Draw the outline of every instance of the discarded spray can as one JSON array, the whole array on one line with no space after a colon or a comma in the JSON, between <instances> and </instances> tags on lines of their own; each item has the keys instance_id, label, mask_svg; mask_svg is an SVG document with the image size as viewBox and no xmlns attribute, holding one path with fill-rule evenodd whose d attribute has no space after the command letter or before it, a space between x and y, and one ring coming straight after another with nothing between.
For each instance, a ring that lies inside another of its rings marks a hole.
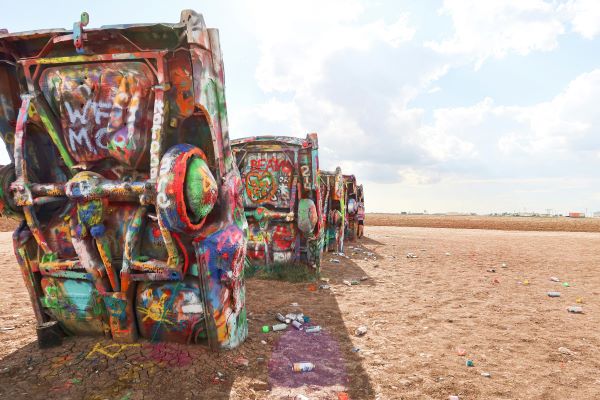
<instances>
[{"instance_id":1,"label":"discarded spray can","mask_svg":"<svg viewBox=\"0 0 600 400\"><path fill-rule=\"evenodd\" d=\"M560 297L561 293L559 292L554 292L552 291L547 293L547 295L550 297Z\"/></svg>"},{"instance_id":2,"label":"discarded spray can","mask_svg":"<svg viewBox=\"0 0 600 400\"><path fill-rule=\"evenodd\" d=\"M320 285L319 288L325 290L330 289L330 285L323 284L325 285Z\"/></svg>"},{"instance_id":3,"label":"discarded spray can","mask_svg":"<svg viewBox=\"0 0 600 400\"><path fill-rule=\"evenodd\" d=\"M287 327L288 325L284 323L280 324L277 324L272 326L272 330L275 331L279 331L287 329Z\"/></svg>"},{"instance_id":4,"label":"discarded spray can","mask_svg":"<svg viewBox=\"0 0 600 400\"><path fill-rule=\"evenodd\" d=\"M306 316L303 316L303 321L301 322L306 323L310 322L310 317Z\"/></svg>"},{"instance_id":5,"label":"discarded spray can","mask_svg":"<svg viewBox=\"0 0 600 400\"><path fill-rule=\"evenodd\" d=\"M291 320L285 317L280 313L277 313L276 318L279 321L283 323L289 324L291 321Z\"/></svg>"},{"instance_id":6,"label":"discarded spray can","mask_svg":"<svg viewBox=\"0 0 600 400\"><path fill-rule=\"evenodd\" d=\"M562 286L563 285L564 287L568 287L571 285L567 282L563 282Z\"/></svg>"},{"instance_id":7,"label":"discarded spray can","mask_svg":"<svg viewBox=\"0 0 600 400\"><path fill-rule=\"evenodd\" d=\"M295 320L301 323L304 323L304 317L303 313L300 313L299 315L298 313Z\"/></svg>"},{"instance_id":8,"label":"discarded spray can","mask_svg":"<svg viewBox=\"0 0 600 400\"><path fill-rule=\"evenodd\" d=\"M293 322L292 320L292 324L297 330L301 330L303 329L302 324L303 323L301 323L296 320L294 320Z\"/></svg>"},{"instance_id":9,"label":"discarded spray can","mask_svg":"<svg viewBox=\"0 0 600 400\"><path fill-rule=\"evenodd\" d=\"M315 367L313 363L307 362L297 362L299 363L294 363L292 368L294 372L308 372L312 371Z\"/></svg>"},{"instance_id":10,"label":"discarded spray can","mask_svg":"<svg viewBox=\"0 0 600 400\"><path fill-rule=\"evenodd\" d=\"M343 280L343 283L348 286L351 286L352 285L350 281L346 280Z\"/></svg>"},{"instance_id":11,"label":"discarded spray can","mask_svg":"<svg viewBox=\"0 0 600 400\"><path fill-rule=\"evenodd\" d=\"M572 306L567 308L567 311L571 313L583 313L583 308L579 306Z\"/></svg>"},{"instance_id":12,"label":"discarded spray can","mask_svg":"<svg viewBox=\"0 0 600 400\"><path fill-rule=\"evenodd\" d=\"M321 331L321 327L319 326L310 326L312 327L307 327L305 330L306 333L317 333Z\"/></svg>"},{"instance_id":13,"label":"discarded spray can","mask_svg":"<svg viewBox=\"0 0 600 400\"><path fill-rule=\"evenodd\" d=\"M298 314L291 313L289 313L285 315L285 318L290 320L290 322L296 319L297 315Z\"/></svg>"},{"instance_id":14,"label":"discarded spray can","mask_svg":"<svg viewBox=\"0 0 600 400\"><path fill-rule=\"evenodd\" d=\"M360 279L360 281L365 281L369 279L369 277L367 276L362 276Z\"/></svg>"},{"instance_id":15,"label":"discarded spray can","mask_svg":"<svg viewBox=\"0 0 600 400\"><path fill-rule=\"evenodd\" d=\"M359 281L357 280L352 280L351 283L351 285L358 285L359 283Z\"/></svg>"},{"instance_id":16,"label":"discarded spray can","mask_svg":"<svg viewBox=\"0 0 600 400\"><path fill-rule=\"evenodd\" d=\"M557 277L550 277L550 280L554 282L560 282L560 279Z\"/></svg>"}]
</instances>

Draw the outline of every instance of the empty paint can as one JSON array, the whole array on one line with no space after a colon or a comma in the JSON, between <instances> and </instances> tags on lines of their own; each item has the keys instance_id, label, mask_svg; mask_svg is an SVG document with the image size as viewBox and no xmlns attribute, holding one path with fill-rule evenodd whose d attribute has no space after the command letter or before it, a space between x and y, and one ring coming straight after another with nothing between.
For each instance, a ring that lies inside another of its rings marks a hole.
<instances>
[{"instance_id":1,"label":"empty paint can","mask_svg":"<svg viewBox=\"0 0 600 400\"><path fill-rule=\"evenodd\" d=\"M583 313L583 308L579 306L572 306L567 308L568 312L573 313Z\"/></svg>"},{"instance_id":2,"label":"empty paint can","mask_svg":"<svg viewBox=\"0 0 600 400\"><path fill-rule=\"evenodd\" d=\"M276 318L279 321L286 324L291 322L290 319L289 319L285 317L280 313L277 313Z\"/></svg>"},{"instance_id":3,"label":"empty paint can","mask_svg":"<svg viewBox=\"0 0 600 400\"><path fill-rule=\"evenodd\" d=\"M272 330L275 331L279 331L287 329L287 324L283 323L281 324L277 324L272 326Z\"/></svg>"},{"instance_id":4,"label":"empty paint can","mask_svg":"<svg viewBox=\"0 0 600 400\"><path fill-rule=\"evenodd\" d=\"M546 294L550 297L560 297L561 293L559 292L549 292Z\"/></svg>"},{"instance_id":5,"label":"empty paint can","mask_svg":"<svg viewBox=\"0 0 600 400\"><path fill-rule=\"evenodd\" d=\"M321 327L319 326L310 326L312 327L307 327L305 330L305 332L310 333L317 333L321 331Z\"/></svg>"},{"instance_id":6,"label":"empty paint can","mask_svg":"<svg viewBox=\"0 0 600 400\"><path fill-rule=\"evenodd\" d=\"M292 324L296 329L300 330L304 329L302 327L302 324L296 320L295 320L291 322L293 323Z\"/></svg>"},{"instance_id":7,"label":"empty paint can","mask_svg":"<svg viewBox=\"0 0 600 400\"><path fill-rule=\"evenodd\" d=\"M294 372L307 372L312 371L315 367L313 363L307 362L299 362L293 364L293 368L292 368Z\"/></svg>"},{"instance_id":8,"label":"empty paint can","mask_svg":"<svg viewBox=\"0 0 600 400\"><path fill-rule=\"evenodd\" d=\"M301 323L304 323L304 314L300 313L301 314L297 314L296 318L296 322L297 321Z\"/></svg>"}]
</instances>

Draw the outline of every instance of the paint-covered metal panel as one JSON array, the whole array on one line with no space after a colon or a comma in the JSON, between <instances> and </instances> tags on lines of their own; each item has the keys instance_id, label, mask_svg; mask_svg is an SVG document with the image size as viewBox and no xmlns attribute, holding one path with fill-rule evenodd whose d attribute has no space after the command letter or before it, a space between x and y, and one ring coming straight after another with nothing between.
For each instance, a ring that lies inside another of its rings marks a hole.
<instances>
[{"instance_id":1,"label":"paint-covered metal panel","mask_svg":"<svg viewBox=\"0 0 600 400\"><path fill-rule=\"evenodd\" d=\"M321 207L320 188L318 184L318 144L316 134L309 134L306 139L272 136L252 137L234 140L232 146L245 188L243 196L246 215L249 221L248 256L252 264L265 268L280 264L301 264L309 267L312 272L318 275L322 249Z\"/></svg>"},{"instance_id":2,"label":"paint-covered metal panel","mask_svg":"<svg viewBox=\"0 0 600 400\"><path fill-rule=\"evenodd\" d=\"M74 24L74 31L46 30L16 34L0 33L0 133L15 164L0 168L1 213L23 219L13 238L15 251L39 324L56 319L68 334L104 334L120 341L133 341L140 336L152 340L207 344L214 349L237 347L247 336L243 267L246 251L247 225L243 209L242 184L229 145L224 89L224 71L217 30L207 28L201 15L185 9L179 23L124 25L87 29L87 14Z\"/></svg>"},{"instance_id":3,"label":"paint-covered metal panel","mask_svg":"<svg viewBox=\"0 0 600 400\"><path fill-rule=\"evenodd\" d=\"M346 222L346 187L344 178L340 167L337 167L335 171L319 171L319 182L323 196L323 207L322 222L325 231L324 236L324 247L329 251L343 253L344 249L344 237Z\"/></svg>"}]
</instances>

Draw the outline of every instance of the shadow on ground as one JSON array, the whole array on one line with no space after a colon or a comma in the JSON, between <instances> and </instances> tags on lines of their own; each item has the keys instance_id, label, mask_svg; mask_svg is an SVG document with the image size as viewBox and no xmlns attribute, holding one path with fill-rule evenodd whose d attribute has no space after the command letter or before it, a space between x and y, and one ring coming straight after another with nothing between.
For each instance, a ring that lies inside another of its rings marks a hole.
<instances>
[{"instance_id":1,"label":"shadow on ground","mask_svg":"<svg viewBox=\"0 0 600 400\"><path fill-rule=\"evenodd\" d=\"M100 338L66 338L62 346L41 351L34 342L10 354L0 361L0 398L21 399L115 399L124 400L147 399L261 399L265 398L292 399L298 394L303 394L311 399L337 399L338 392L346 392L350 399L374 399L374 392L371 383L352 344L355 326L346 326L336 299L336 286L343 285L343 280L359 280L361 285L375 285L352 259L378 258L374 248L381 244L373 240L364 238L347 246L345 257L325 252L321 275L328 278L331 289L315 289L315 285L255 279L247 280L247 308L249 315L249 338L239 349L215 353L202 347L165 343L156 344L145 342L127 345ZM310 318L308 325L320 325L322 332L310 334L298 331L290 326L286 331L263 333L260 327L278 323L273 317L278 312L284 314L301 312ZM316 365L314 371L301 373L292 371L292 362L307 361Z\"/></svg>"}]
</instances>

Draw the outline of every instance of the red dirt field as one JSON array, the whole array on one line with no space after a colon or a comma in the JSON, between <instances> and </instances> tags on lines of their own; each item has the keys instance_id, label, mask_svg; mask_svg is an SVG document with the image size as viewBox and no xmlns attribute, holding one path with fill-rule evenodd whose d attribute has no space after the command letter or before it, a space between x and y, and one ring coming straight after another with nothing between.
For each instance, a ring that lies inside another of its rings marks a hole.
<instances>
[{"instance_id":1,"label":"red dirt field","mask_svg":"<svg viewBox=\"0 0 600 400\"><path fill-rule=\"evenodd\" d=\"M579 218L557 217L513 217L479 216L456 216L434 215L411 215L366 213L365 224L375 226L394 226L417 227L475 229L511 230L526 231L555 231L578 232L600 232L600 218Z\"/></svg>"},{"instance_id":2,"label":"red dirt field","mask_svg":"<svg viewBox=\"0 0 600 400\"><path fill-rule=\"evenodd\" d=\"M359 250L346 246L347 258L326 254L322 276L330 278L331 290L311 291L309 285L251 279L246 283L250 337L239 349L214 354L198 346L141 343L128 347L100 338L69 338L58 348L40 351L35 343L34 322L27 294L12 255L9 233L0 234L1 269L0 326L0 399L293 399L300 393L311 399L336 399L342 390L352 399L446 399L453 394L462 399L600 399L600 305L600 251L600 234L575 232L532 232L368 226ZM275 323L274 314L300 310L324 330L314 335L293 331L260 333L260 326ZM291 373L291 362L308 360L316 365L314 372ZM584 314L569 314L566 309L581 298ZM369 279L352 286L343 285L343 280L358 279L364 275ZM369 328L365 336L357 337L353 331L362 324ZM549 298L547 291L561 291L561 298ZM474 367L465 366L466 360L473 360ZM552 275L560 278L561 282L551 282ZM406 258L410 252L418 258Z\"/></svg>"}]
</instances>

